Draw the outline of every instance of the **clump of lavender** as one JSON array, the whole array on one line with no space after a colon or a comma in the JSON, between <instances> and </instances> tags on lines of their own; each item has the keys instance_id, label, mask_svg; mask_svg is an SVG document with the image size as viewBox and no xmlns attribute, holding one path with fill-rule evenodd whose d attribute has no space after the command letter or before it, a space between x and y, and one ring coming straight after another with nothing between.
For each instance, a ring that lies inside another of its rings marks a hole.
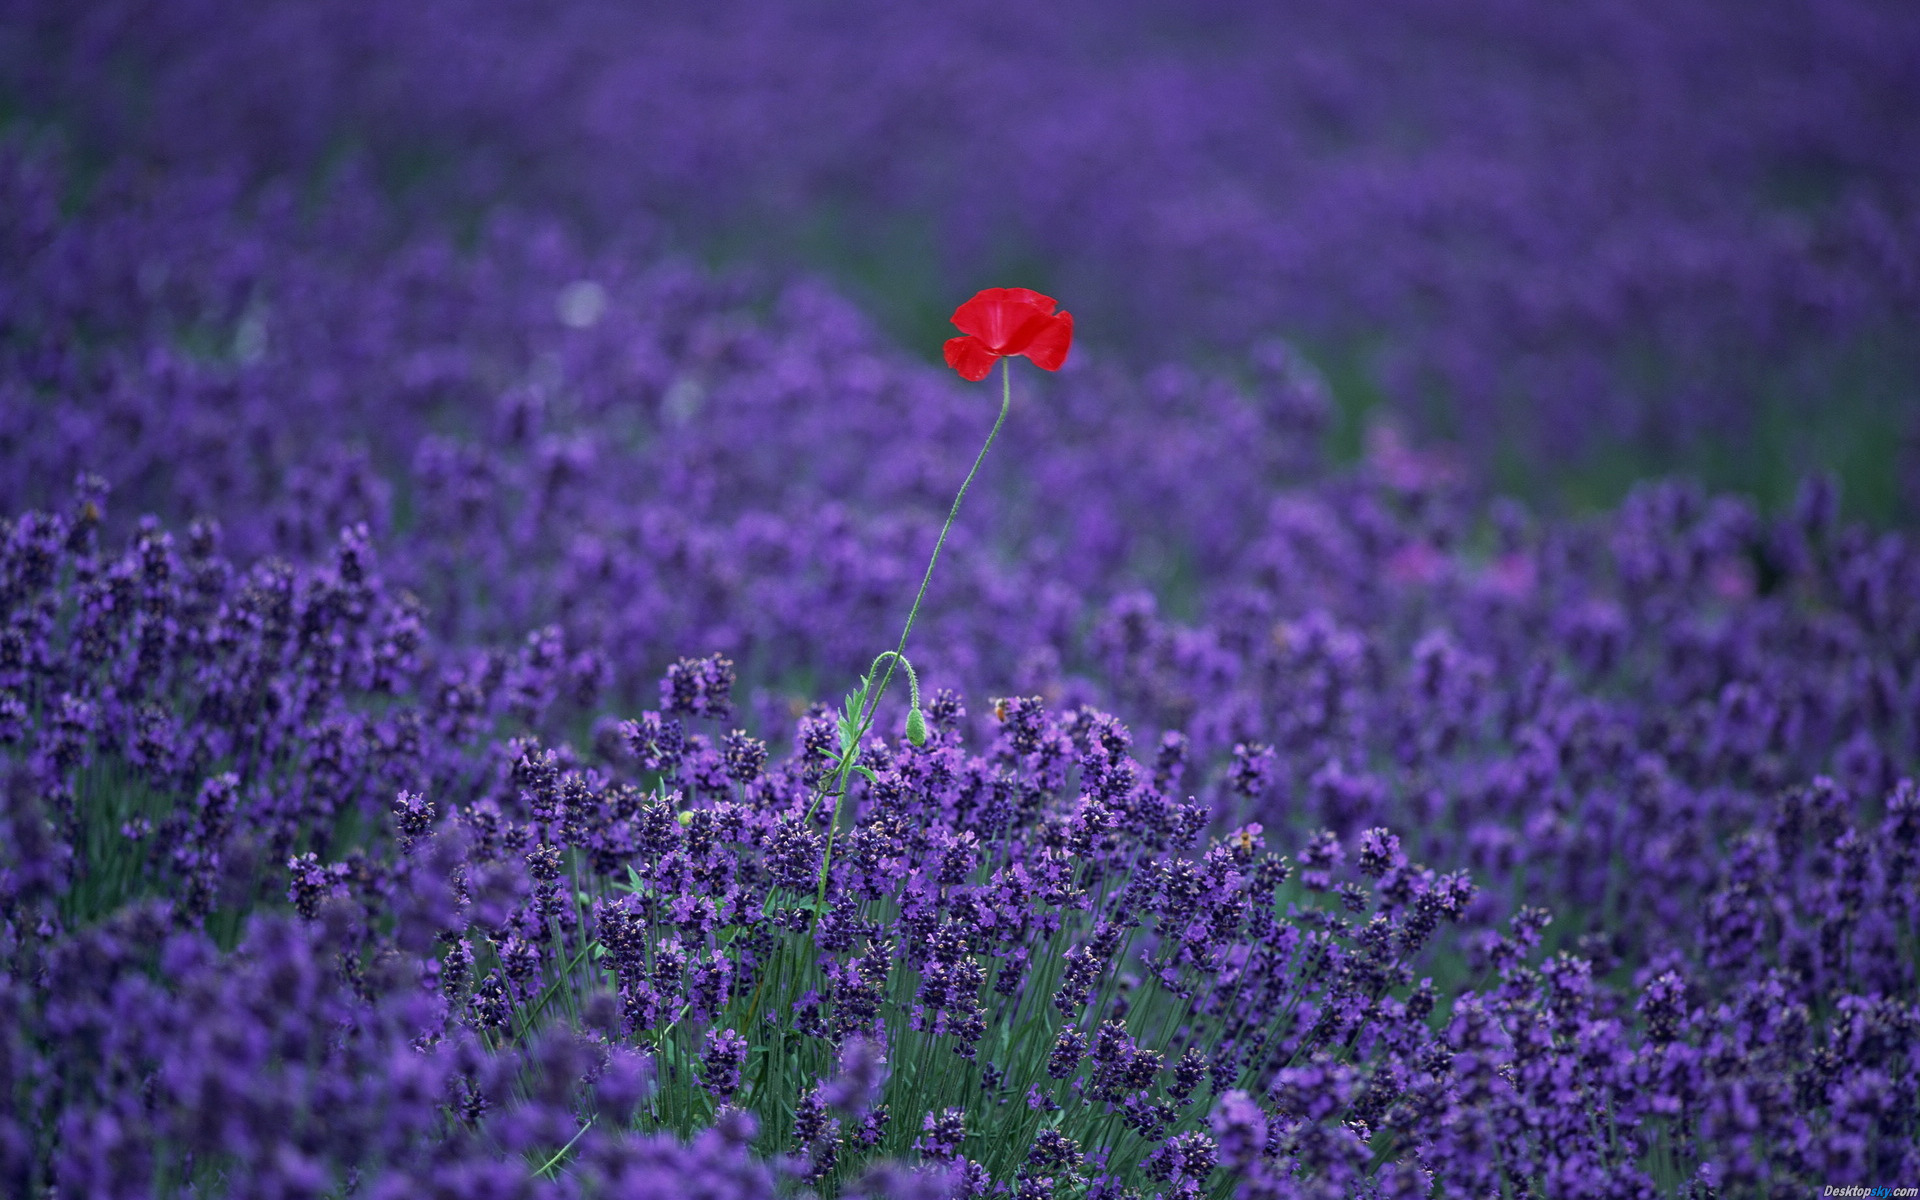
<instances>
[{"instance_id":1,"label":"clump of lavender","mask_svg":"<svg viewBox=\"0 0 1920 1200\"><path fill-rule=\"evenodd\" d=\"M732 1030L709 1030L700 1057L700 1076L703 1087L718 1101L725 1102L733 1096L740 1086L740 1070L747 1048L745 1040Z\"/></svg>"},{"instance_id":2,"label":"clump of lavender","mask_svg":"<svg viewBox=\"0 0 1920 1200\"><path fill-rule=\"evenodd\" d=\"M639 1126L690 1135L734 1106L756 1116L759 1154L797 1154L814 1186L833 1193L888 1159L942 1166L991 1189L1136 1188L1174 1194L1316 1186L1436 1195L1524 1181L1628 1179L1664 1191L1694 1179L1795 1178L1806 1170L1742 1142L1720 1106L1765 1093L1822 1097L1802 1118L1832 1164L1855 1126L1910 1145L1898 1084L1887 1116L1856 1117L1854 1094L1783 1074L1786 1049L1761 1052L1728 1077L1700 1073L1709 1031L1785 981L1698 974L1683 956L1638 980L1631 1004L1602 981L1606 949L1545 952L1552 914L1523 906L1500 928L1480 927L1481 894L1465 875L1423 867L1387 829L1306 837L1297 864L1271 852L1258 825L1207 838L1208 813L1171 795L1128 752L1129 732L1109 715L1007 699L994 741L974 751L948 733L920 745L870 742L832 864L802 838L818 787L803 743L725 798L690 806L672 793L633 796L625 784L590 784L573 863L592 864L603 841L633 848L616 873L575 875L581 918L561 917L540 977L513 995L536 1020L579 990L619 997L618 1036L655 1056L662 1086L635 1114ZM1784 797L1773 850L1810 863L1805 874L1772 872L1768 886L1832 886L1836 929L1857 929L1910 864L1911 789L1894 793L1875 851L1849 827L1836 792L1825 784ZM1861 980L1910 978L1911 955L1875 935L1855 942ZM1861 1028L1904 1029L1910 1014L1864 995L1840 1007ZM1880 1080L1907 1035L1892 1033L1841 1053ZM1788 1045L1838 1029L1808 1007ZM1716 911L1731 911L1744 877L1730 877Z\"/></svg>"},{"instance_id":3,"label":"clump of lavender","mask_svg":"<svg viewBox=\"0 0 1920 1200\"><path fill-rule=\"evenodd\" d=\"M155 878L171 903L129 906L74 893L98 883L90 771L151 769L165 715L181 693L155 690L131 727L118 725L119 656L22 655L27 737L9 754L0 854L18 1061L87 1085L33 1093L13 1086L11 1177L110 1191L181 1180L204 1188L350 1177L410 1187L459 1168L535 1186L625 1176L637 1160L734 1172L743 1187L774 1186L754 1160L792 1154L827 1193L931 1165L957 1188L1142 1188L1151 1193L1311 1187L1421 1194L1626 1180L1657 1191L1905 1170L1915 1140L1906 1076L1917 1015L1901 996L1914 977L1910 888L1920 821L1909 783L1874 796L1819 778L1781 791L1699 885L1706 896L1696 937L1610 983L1618 953L1538 908L1515 907L1503 929L1465 874L1420 866L1402 839L1379 826L1300 837L1290 863L1253 824L1208 836L1214 816L1131 756L1131 734L1092 708L1053 709L1033 698L1007 698L990 743L969 745L952 696L923 743L867 741L828 860L805 737L780 758L729 743L753 772L724 770L726 755L679 726L686 792L643 759L594 768L530 737L409 759L366 846L324 837L329 809L280 808L338 780L355 694L295 654L289 633L280 688L327 696L332 716L304 716L323 750L207 762L141 811L155 827L182 830ZM16 523L7 560L14 630L97 567L38 518ZM285 1053L344 1023L369 1032L260 1108L310 1114L285 1127L222 1123L227 1097ZM168 1074L167 1062L226 1063L184 1015L208 1003L249 1013L228 1074ZM404 731L466 728L420 684L430 673L400 675L383 720ZM227 858L252 804L292 834L288 868L269 856ZM290 579L288 612L345 576L202 569L223 588ZM169 717L203 739L263 716L227 705ZM119 1081L154 1078L136 1120ZM1647 796L1671 778L1639 768Z\"/></svg>"},{"instance_id":4,"label":"clump of lavender","mask_svg":"<svg viewBox=\"0 0 1920 1200\"><path fill-rule=\"evenodd\" d=\"M401 698L432 686L421 656L423 613L411 597L384 587L365 527L344 529L327 565L302 570L272 558L243 571L219 553L219 527L198 522L180 540L149 518L116 550L97 534L108 497L103 484L83 478L72 514L32 512L0 522L0 715L0 746L59 842L57 927L85 926L143 895L169 895L185 915L231 941L246 910L292 881L303 909L378 865L341 861L346 850L386 824L393 795L408 794L401 837L419 837L432 821L417 791L456 778L474 754L461 738L440 739L433 712Z\"/></svg>"},{"instance_id":5,"label":"clump of lavender","mask_svg":"<svg viewBox=\"0 0 1920 1200\"><path fill-rule=\"evenodd\" d=\"M946 732L921 744L868 742L831 863L811 817L818 793L804 744L719 798L699 803L580 774L579 810L586 814L559 845L578 903L543 912L535 892L492 923L476 972L499 962L500 988L475 994L453 1021L512 1039L565 1011L573 995L616 996L619 1016L611 1041L643 1046L656 1060L659 1091L636 1112L638 1123L690 1135L734 1106L756 1116L761 1153L798 1153L817 1186L833 1191L887 1158L946 1164L986 1184L1025 1188L1110 1177L1203 1186L1219 1168L1210 1116L1217 1095L1269 1087L1288 1070L1335 1056L1354 1080L1405 1070L1430 1041L1431 1002L1412 969L1445 921L1464 918L1472 885L1413 864L1384 830L1368 831L1358 853L1370 873L1345 874L1333 850L1319 852L1346 887L1338 896L1308 889L1253 825L1206 842L1206 811L1168 794L1127 754L1128 730L1091 708L1056 713L1030 701L1006 701L999 736L978 752ZM484 802L455 824L470 831L469 879L536 857L551 831L532 825L513 848L505 835L538 810L532 794Z\"/></svg>"}]
</instances>

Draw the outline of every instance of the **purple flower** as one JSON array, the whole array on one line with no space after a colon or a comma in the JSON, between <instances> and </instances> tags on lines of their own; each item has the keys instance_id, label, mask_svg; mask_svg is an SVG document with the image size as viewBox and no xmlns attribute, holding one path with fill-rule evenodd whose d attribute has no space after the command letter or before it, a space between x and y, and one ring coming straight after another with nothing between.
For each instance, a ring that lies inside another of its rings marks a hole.
<instances>
[{"instance_id":1,"label":"purple flower","mask_svg":"<svg viewBox=\"0 0 1920 1200\"><path fill-rule=\"evenodd\" d=\"M937 1113L930 1112L923 1118L921 1135L914 1140L913 1149L930 1162L953 1162L965 1137L965 1112L960 1108L949 1107Z\"/></svg>"},{"instance_id":2,"label":"purple flower","mask_svg":"<svg viewBox=\"0 0 1920 1200\"><path fill-rule=\"evenodd\" d=\"M708 1092L721 1101L730 1100L741 1084L740 1069L745 1059L748 1045L745 1039L732 1030L709 1030L700 1056L701 1082Z\"/></svg>"},{"instance_id":3,"label":"purple flower","mask_svg":"<svg viewBox=\"0 0 1920 1200\"><path fill-rule=\"evenodd\" d=\"M1210 1122L1216 1142L1220 1165L1234 1171L1246 1171L1266 1148L1268 1123L1265 1113L1246 1092L1235 1089L1224 1092Z\"/></svg>"},{"instance_id":4,"label":"purple flower","mask_svg":"<svg viewBox=\"0 0 1920 1200\"><path fill-rule=\"evenodd\" d=\"M885 1086L889 1071L883 1045L873 1039L856 1035L846 1039L840 1048L838 1073L822 1089L822 1097L829 1106L844 1112L854 1112L868 1109L877 1101Z\"/></svg>"},{"instance_id":5,"label":"purple flower","mask_svg":"<svg viewBox=\"0 0 1920 1200\"><path fill-rule=\"evenodd\" d=\"M662 710L670 716L724 720L733 714L731 691L736 679L732 661L717 654L701 659L682 659L670 666L661 680L659 690Z\"/></svg>"}]
</instances>

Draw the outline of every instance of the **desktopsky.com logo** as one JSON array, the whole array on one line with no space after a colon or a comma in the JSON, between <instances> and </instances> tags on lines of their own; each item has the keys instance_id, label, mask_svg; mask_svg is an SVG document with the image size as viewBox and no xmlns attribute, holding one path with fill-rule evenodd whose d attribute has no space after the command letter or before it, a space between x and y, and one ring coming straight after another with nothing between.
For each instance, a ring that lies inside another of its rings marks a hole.
<instances>
[{"instance_id":1,"label":"desktopsky.com logo","mask_svg":"<svg viewBox=\"0 0 1920 1200\"><path fill-rule=\"evenodd\" d=\"M1826 1185L1822 1193L1823 1197L1843 1198L1843 1200L1866 1200L1870 1198L1901 1197L1920 1197L1920 1187L1897 1187L1848 1185L1844 1186Z\"/></svg>"}]
</instances>

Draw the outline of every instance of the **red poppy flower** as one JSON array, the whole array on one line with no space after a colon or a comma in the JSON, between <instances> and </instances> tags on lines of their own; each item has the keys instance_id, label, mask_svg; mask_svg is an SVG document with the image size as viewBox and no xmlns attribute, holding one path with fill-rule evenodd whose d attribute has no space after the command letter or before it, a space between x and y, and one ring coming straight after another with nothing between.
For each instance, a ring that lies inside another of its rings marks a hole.
<instances>
[{"instance_id":1,"label":"red poppy flower","mask_svg":"<svg viewBox=\"0 0 1920 1200\"><path fill-rule=\"evenodd\" d=\"M1064 311L1055 313L1056 300L1025 288L990 288L981 291L954 311L952 323L964 333L945 342L946 363L971 382L984 379L999 358L1025 355L1044 370L1057 371L1067 356L1073 332L1072 316Z\"/></svg>"}]
</instances>

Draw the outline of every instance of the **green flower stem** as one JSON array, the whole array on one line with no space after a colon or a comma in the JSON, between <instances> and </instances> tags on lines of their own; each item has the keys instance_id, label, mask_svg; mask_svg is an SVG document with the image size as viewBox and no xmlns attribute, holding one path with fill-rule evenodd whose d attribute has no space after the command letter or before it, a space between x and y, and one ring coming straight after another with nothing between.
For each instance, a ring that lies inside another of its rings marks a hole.
<instances>
[{"instance_id":1,"label":"green flower stem","mask_svg":"<svg viewBox=\"0 0 1920 1200\"><path fill-rule=\"evenodd\" d=\"M897 664L906 670L910 689L910 707L919 708L919 691L916 674L909 660L897 651L885 651L876 657L868 673L869 677L878 672L881 662L886 662L890 673L897 659Z\"/></svg>"},{"instance_id":2,"label":"green flower stem","mask_svg":"<svg viewBox=\"0 0 1920 1200\"><path fill-rule=\"evenodd\" d=\"M540 1177L551 1177L549 1173L557 1167L578 1141L590 1130L597 1119L597 1115L589 1119L567 1144L563 1147L544 1164L536 1170L535 1174Z\"/></svg>"},{"instance_id":3,"label":"green flower stem","mask_svg":"<svg viewBox=\"0 0 1920 1200\"><path fill-rule=\"evenodd\" d=\"M973 479L1002 426L1010 408L1010 358L1002 358L1003 399L996 421L957 494L930 558L922 583L910 610L892 660L872 699L873 708L868 717L869 724L888 685L896 663L900 661L913 623L926 594L939 555Z\"/></svg>"},{"instance_id":4,"label":"green flower stem","mask_svg":"<svg viewBox=\"0 0 1920 1200\"><path fill-rule=\"evenodd\" d=\"M838 806L844 794L848 776L857 758L859 745L877 716L879 705L897 665L904 661L904 651L911 629L928 589L938 558L972 482L999 432L1010 409L1010 359L1002 358L1003 399L998 416L983 446L959 489L933 550L920 587L906 620L896 648L888 658L887 668L869 699L852 745L845 753L829 789L833 802L828 839L822 868L820 900L824 898L824 886L838 823Z\"/></svg>"}]
</instances>

